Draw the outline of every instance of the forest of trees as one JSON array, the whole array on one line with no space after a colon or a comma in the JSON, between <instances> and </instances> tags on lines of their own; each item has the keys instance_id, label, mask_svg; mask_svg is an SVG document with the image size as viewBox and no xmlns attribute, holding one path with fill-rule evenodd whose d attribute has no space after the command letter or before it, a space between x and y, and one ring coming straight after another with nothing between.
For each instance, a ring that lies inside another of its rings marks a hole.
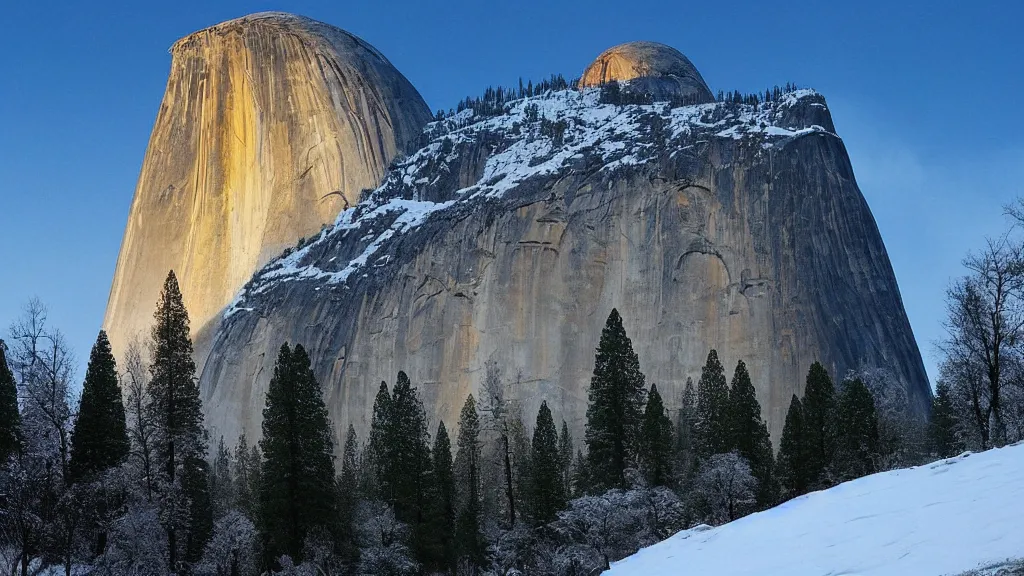
<instances>
[{"instance_id":1,"label":"forest of trees","mask_svg":"<svg viewBox=\"0 0 1024 576\"><path fill-rule=\"evenodd\" d=\"M583 438L574 438L564 417L543 401L536 414L524 414L519 395L523 374L491 363L451 429L429 419L415 384L403 371L379 386L364 439L350 426L338 447L321 388L302 343L282 345L266 395L260 440L210 438L204 423L187 313L173 272L166 278L148 338L131 343L121 364L116 363L106 336L101 330L91 351L79 398L74 398L74 357L62 333L49 324L45 306L33 299L0 343L0 570L10 574L208 574L212 575L473 574L594 575L613 561L689 527L725 523L807 493L869 474L1020 441L1024 434L1024 244L1007 233L964 261L970 273L950 286L944 360L929 415L913 404L898 379L883 367L852 371L837 382L822 363L812 364L792 400L775 450L755 392L757 378L740 358L729 375L716 350L709 351L697 381L688 380L678 397L666 398L656 382L648 382L617 310L612 310L601 333L590 384ZM1024 204L1007 211L1024 222Z\"/></svg>"}]
</instances>

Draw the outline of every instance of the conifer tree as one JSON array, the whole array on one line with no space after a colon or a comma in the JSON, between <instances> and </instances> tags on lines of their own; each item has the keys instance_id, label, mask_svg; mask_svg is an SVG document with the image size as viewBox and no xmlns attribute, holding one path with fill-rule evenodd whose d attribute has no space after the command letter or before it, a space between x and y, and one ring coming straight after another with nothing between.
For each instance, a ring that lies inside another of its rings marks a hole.
<instances>
[{"instance_id":1,"label":"conifer tree","mask_svg":"<svg viewBox=\"0 0 1024 576\"><path fill-rule=\"evenodd\" d=\"M310 361L303 347L297 344L293 351L287 344L282 345L268 389L262 424L263 437L260 443L263 459L262 480L260 488L260 529L264 544L267 561L272 561L282 555L288 554L296 563L301 562L305 538L311 530L318 527L331 531L335 530L336 502L334 484L335 475L330 425L320 386L310 367Z\"/></svg>"},{"instance_id":2,"label":"conifer tree","mask_svg":"<svg viewBox=\"0 0 1024 576\"><path fill-rule=\"evenodd\" d=\"M184 306L176 277L172 270L165 281L154 317L155 321L151 336L153 345L150 367L149 397L154 427L156 463L161 474L158 489L165 496L160 500L163 507L161 516L167 529L169 566L176 571L182 558L178 553L183 550L190 558L205 545L203 537L212 521L210 508L200 506L208 495L207 478L197 471L204 466L207 449L198 385L196 381L188 314ZM184 538L178 538L184 531Z\"/></svg>"},{"instance_id":3,"label":"conifer tree","mask_svg":"<svg viewBox=\"0 0 1024 576\"><path fill-rule=\"evenodd\" d=\"M735 450L748 461L752 474L758 483L757 508L765 508L774 504L775 497L774 460L773 451L767 427L761 416L761 407L756 398L756 392L744 362L740 359L735 370L729 394L729 419L731 443L731 449Z\"/></svg>"},{"instance_id":4,"label":"conifer tree","mask_svg":"<svg viewBox=\"0 0 1024 576\"><path fill-rule=\"evenodd\" d=\"M18 452L20 445L19 431L20 417L18 408L17 389L13 375L6 358L6 344L0 339L0 469L7 463L9 459Z\"/></svg>"},{"instance_id":5,"label":"conifer tree","mask_svg":"<svg viewBox=\"0 0 1024 576\"><path fill-rule=\"evenodd\" d=\"M729 392L725 372L716 350L712 349L709 353L697 386L696 419L694 429L696 456L701 459L706 459L715 454L730 452L728 400Z\"/></svg>"},{"instance_id":6,"label":"conifer tree","mask_svg":"<svg viewBox=\"0 0 1024 576\"><path fill-rule=\"evenodd\" d=\"M626 486L625 469L635 464L644 401L645 379L640 370L639 360L623 327L619 313L613 308L606 322L596 354L594 370L590 385L585 438L588 450L588 473L591 484L590 490L601 492L609 488Z\"/></svg>"},{"instance_id":7,"label":"conifer tree","mask_svg":"<svg viewBox=\"0 0 1024 576\"><path fill-rule=\"evenodd\" d=\"M696 472L695 438L696 414L696 392L692 378L687 378L682 397L680 410L677 417L675 441L675 462L674 469L676 473L676 489L682 488L693 476Z\"/></svg>"},{"instance_id":8,"label":"conifer tree","mask_svg":"<svg viewBox=\"0 0 1024 576\"><path fill-rule=\"evenodd\" d=\"M835 467L838 482L853 479L876 472L875 460L879 454L879 439L878 424L873 395L865 384L858 378L844 383L837 402L835 411L836 445Z\"/></svg>"},{"instance_id":9,"label":"conifer tree","mask_svg":"<svg viewBox=\"0 0 1024 576\"><path fill-rule=\"evenodd\" d=\"M456 543L459 558L468 561L470 565L478 568L484 566L486 545L481 532L481 496L480 492L481 450L479 438L480 426L474 398L470 395L463 406L460 415L454 471L459 492L456 531Z\"/></svg>"},{"instance_id":10,"label":"conifer tree","mask_svg":"<svg viewBox=\"0 0 1024 576\"><path fill-rule=\"evenodd\" d=\"M554 520L558 512L564 508L567 501L562 476L557 434L553 418L545 400L539 409L533 435L531 457L531 485L530 496L533 520L535 524L542 525Z\"/></svg>"},{"instance_id":11,"label":"conifer tree","mask_svg":"<svg viewBox=\"0 0 1024 576\"><path fill-rule=\"evenodd\" d=\"M127 457L129 450L125 413L115 363L106 333L101 330L91 352L82 393L78 416L71 437L71 452L69 468L73 481L86 478L115 466Z\"/></svg>"},{"instance_id":12,"label":"conifer tree","mask_svg":"<svg viewBox=\"0 0 1024 576\"><path fill-rule=\"evenodd\" d=\"M260 466L260 459L253 460L246 436L243 432L239 437L233 456L233 469L232 474L235 481L234 504L244 515L255 523L256 517L258 490L255 484L255 479L258 475Z\"/></svg>"},{"instance_id":13,"label":"conifer tree","mask_svg":"<svg viewBox=\"0 0 1024 576\"><path fill-rule=\"evenodd\" d=\"M640 455L641 469L648 483L652 486L668 486L672 479L672 466L673 444L672 423L665 410L663 402L656 385L652 384L647 400L642 427Z\"/></svg>"},{"instance_id":14,"label":"conifer tree","mask_svg":"<svg viewBox=\"0 0 1024 576\"><path fill-rule=\"evenodd\" d=\"M574 499L584 495L585 491L591 486L591 481L588 468L588 462L581 450L577 450L576 456L574 460L573 471L573 484L574 490L571 495Z\"/></svg>"},{"instance_id":15,"label":"conifer tree","mask_svg":"<svg viewBox=\"0 0 1024 576\"><path fill-rule=\"evenodd\" d=\"M572 470L574 451L573 439L567 424L563 419L561 430L559 437L559 461L561 469L562 479L562 484L567 497L572 494L573 475Z\"/></svg>"},{"instance_id":16,"label":"conifer tree","mask_svg":"<svg viewBox=\"0 0 1024 576\"><path fill-rule=\"evenodd\" d=\"M779 453L777 461L778 474L780 483L786 496L790 498L805 494L808 490L810 482L807 466L807 448L805 438L805 430L802 404L799 398L794 394L788 409L780 444Z\"/></svg>"},{"instance_id":17,"label":"conifer tree","mask_svg":"<svg viewBox=\"0 0 1024 576\"><path fill-rule=\"evenodd\" d=\"M355 535L355 525L356 509L359 493L359 485L358 440L354 426L350 424L347 431L342 460L342 470L337 482L338 492L336 499L338 512L339 546L340 554L347 564L353 565L359 560L359 550Z\"/></svg>"},{"instance_id":18,"label":"conifer tree","mask_svg":"<svg viewBox=\"0 0 1024 576\"><path fill-rule=\"evenodd\" d=\"M366 452L364 476L366 480L363 490L365 496L370 499L381 498L389 503L393 502L394 498L392 487L385 473L385 468L390 458L390 447L388 443L388 436L393 433L391 421L391 407L392 399L386 382L382 381L374 401L369 440Z\"/></svg>"},{"instance_id":19,"label":"conifer tree","mask_svg":"<svg viewBox=\"0 0 1024 576\"><path fill-rule=\"evenodd\" d=\"M392 395L385 433L385 463L382 468L384 476L380 483L390 490L396 517L411 527L414 552L419 561L427 560L429 543L428 500L431 490L431 459L425 411L416 391L405 372L399 371Z\"/></svg>"},{"instance_id":20,"label":"conifer tree","mask_svg":"<svg viewBox=\"0 0 1024 576\"><path fill-rule=\"evenodd\" d=\"M835 403L833 382L825 369L818 361L811 365L808 375L802 405L805 433L806 459L809 487L814 489L827 487L833 484L830 477L835 451Z\"/></svg>"},{"instance_id":21,"label":"conifer tree","mask_svg":"<svg viewBox=\"0 0 1024 576\"><path fill-rule=\"evenodd\" d=\"M947 458L958 454L961 450L956 434L956 415L950 386L944 381L940 381L937 385L934 399L932 403L928 430L932 453L939 458Z\"/></svg>"},{"instance_id":22,"label":"conifer tree","mask_svg":"<svg viewBox=\"0 0 1024 576\"><path fill-rule=\"evenodd\" d=\"M210 477L210 489L213 512L213 518L217 520L234 507L235 503L235 482L233 476L232 456L225 444L222 435L218 443Z\"/></svg>"},{"instance_id":23,"label":"conifer tree","mask_svg":"<svg viewBox=\"0 0 1024 576\"><path fill-rule=\"evenodd\" d=\"M457 555L454 530L456 518L455 514L456 492L450 439L443 422L440 421L431 455L434 493L432 499L431 531L435 549L434 553L435 569L456 573Z\"/></svg>"}]
</instances>

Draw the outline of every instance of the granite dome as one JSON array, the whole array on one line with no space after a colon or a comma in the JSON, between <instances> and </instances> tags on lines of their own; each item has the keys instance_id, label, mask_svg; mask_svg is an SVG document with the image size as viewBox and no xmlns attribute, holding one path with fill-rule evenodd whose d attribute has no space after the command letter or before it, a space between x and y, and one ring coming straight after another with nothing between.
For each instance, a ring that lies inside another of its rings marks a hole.
<instances>
[{"instance_id":1,"label":"granite dome","mask_svg":"<svg viewBox=\"0 0 1024 576\"><path fill-rule=\"evenodd\" d=\"M695 102L709 102L714 100L712 93L696 68L688 58L676 49L657 42L637 41L617 45L602 52L584 71L579 83L580 88L601 85L611 81L629 81L631 86L651 93L658 99L674 97L692 98Z\"/></svg>"}]
</instances>

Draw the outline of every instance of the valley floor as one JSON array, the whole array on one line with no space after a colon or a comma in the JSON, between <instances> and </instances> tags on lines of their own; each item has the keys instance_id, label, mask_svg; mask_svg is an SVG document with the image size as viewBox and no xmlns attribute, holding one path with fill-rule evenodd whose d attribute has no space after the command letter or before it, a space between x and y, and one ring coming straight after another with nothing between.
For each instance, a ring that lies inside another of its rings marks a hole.
<instances>
[{"instance_id":1,"label":"valley floor","mask_svg":"<svg viewBox=\"0 0 1024 576\"><path fill-rule=\"evenodd\" d=\"M1021 564L1011 560L1024 558L1024 442L1013 446L964 455L913 468L879 473L791 500L779 506L712 529L704 526L684 531L615 563L605 574L612 576L692 575L881 576L976 574L1017 574Z\"/></svg>"}]
</instances>

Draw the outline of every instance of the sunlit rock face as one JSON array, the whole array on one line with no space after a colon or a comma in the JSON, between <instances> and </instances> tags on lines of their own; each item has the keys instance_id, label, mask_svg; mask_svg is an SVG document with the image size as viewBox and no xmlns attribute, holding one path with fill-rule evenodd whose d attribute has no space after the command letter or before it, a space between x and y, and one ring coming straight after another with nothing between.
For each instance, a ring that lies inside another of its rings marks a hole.
<instances>
[{"instance_id":1,"label":"sunlit rock face","mask_svg":"<svg viewBox=\"0 0 1024 576\"><path fill-rule=\"evenodd\" d=\"M687 57L672 47L654 42L639 41L617 45L601 53L594 62L587 67L579 82L580 88L598 86L613 81L628 81L633 89L650 93L655 99L688 98L691 103L713 102L713 96L700 74Z\"/></svg>"},{"instance_id":2,"label":"sunlit rock face","mask_svg":"<svg viewBox=\"0 0 1024 576\"><path fill-rule=\"evenodd\" d=\"M103 324L119 357L135 334L147 334L160 288L169 270L176 271L195 334L215 317L257 269L305 236L315 234L345 207L358 201L362 190L378 185L389 162L414 139L431 116L425 102L411 84L372 46L345 31L306 18L282 13L261 13L229 21L187 36L173 45L170 75L142 167L123 240Z\"/></svg>"}]
</instances>

